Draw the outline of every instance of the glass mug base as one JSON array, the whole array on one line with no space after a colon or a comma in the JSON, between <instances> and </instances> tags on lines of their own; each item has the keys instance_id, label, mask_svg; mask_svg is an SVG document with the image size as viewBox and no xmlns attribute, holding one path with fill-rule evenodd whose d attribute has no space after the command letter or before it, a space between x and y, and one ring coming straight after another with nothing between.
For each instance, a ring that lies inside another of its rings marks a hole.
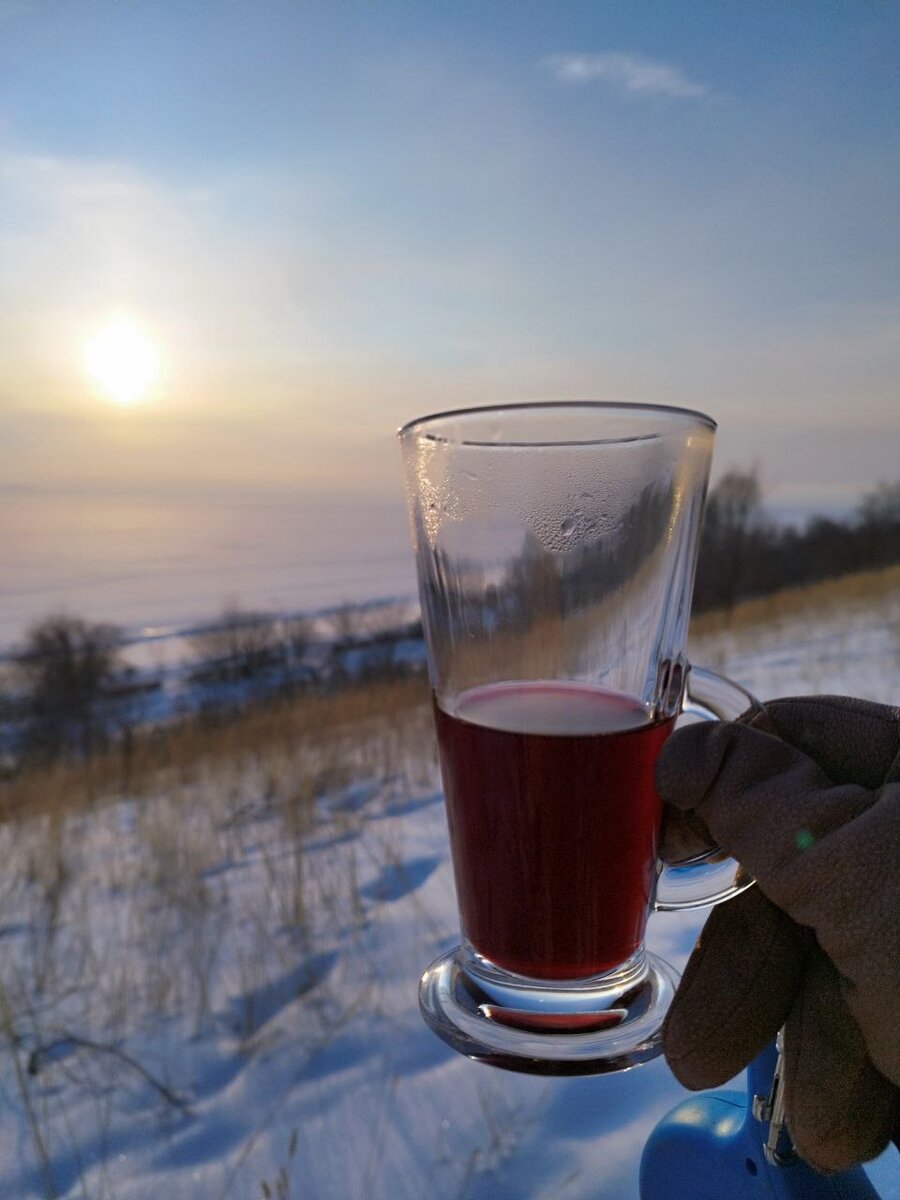
<instances>
[{"instance_id":1,"label":"glass mug base","mask_svg":"<svg viewBox=\"0 0 900 1200\"><path fill-rule=\"evenodd\" d=\"M456 1051L472 1059L522 1073L559 1076L592 1075L623 1071L651 1060L661 1054L661 1027L678 983L678 973L663 960L643 949L615 970L589 979L563 982L534 981L509 974L478 960L470 961L466 951L459 946L438 958L422 975L419 987L419 1004L427 1025Z\"/></svg>"}]
</instances>

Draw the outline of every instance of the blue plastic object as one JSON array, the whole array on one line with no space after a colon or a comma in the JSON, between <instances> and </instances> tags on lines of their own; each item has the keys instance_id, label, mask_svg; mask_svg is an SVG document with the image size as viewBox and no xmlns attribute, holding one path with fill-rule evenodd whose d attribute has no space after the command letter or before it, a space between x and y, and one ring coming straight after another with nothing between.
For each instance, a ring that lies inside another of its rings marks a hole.
<instances>
[{"instance_id":1,"label":"blue plastic object","mask_svg":"<svg viewBox=\"0 0 900 1200\"><path fill-rule=\"evenodd\" d=\"M879 1196L861 1167L830 1176L819 1174L798 1158L779 1166L768 1161L763 1150L769 1126L752 1115L753 1095L767 1096L771 1087L776 1058L774 1043L747 1068L747 1092L725 1091L702 1094L681 1103L658 1123L646 1143L640 1166L640 1200L854 1200L879 1200ZM780 1152L790 1152L789 1142L778 1146Z\"/></svg>"}]
</instances>

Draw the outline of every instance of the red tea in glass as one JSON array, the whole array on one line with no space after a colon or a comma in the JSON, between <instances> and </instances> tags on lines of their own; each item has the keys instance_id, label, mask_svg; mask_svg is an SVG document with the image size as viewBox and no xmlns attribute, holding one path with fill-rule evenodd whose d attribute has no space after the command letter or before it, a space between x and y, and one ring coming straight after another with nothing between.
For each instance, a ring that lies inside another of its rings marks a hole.
<instances>
[{"instance_id":1,"label":"red tea in glass","mask_svg":"<svg viewBox=\"0 0 900 1200\"><path fill-rule=\"evenodd\" d=\"M638 699L586 684L545 681L500 683L473 689L459 697L452 716L435 703L435 715L462 930L477 953L505 970L533 978L565 980L601 974L634 955L642 942L656 874L656 851L661 806L653 784L653 763L674 719L654 720Z\"/></svg>"}]
</instances>

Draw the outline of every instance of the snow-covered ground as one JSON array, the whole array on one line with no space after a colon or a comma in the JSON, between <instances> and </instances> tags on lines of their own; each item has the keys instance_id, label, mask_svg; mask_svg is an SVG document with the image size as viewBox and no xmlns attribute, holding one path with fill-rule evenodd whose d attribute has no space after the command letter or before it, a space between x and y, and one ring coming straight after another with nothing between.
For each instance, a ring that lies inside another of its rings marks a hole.
<instances>
[{"instance_id":1,"label":"snow-covered ground","mask_svg":"<svg viewBox=\"0 0 900 1200\"><path fill-rule=\"evenodd\" d=\"M777 696L822 693L853 695L893 704L900 702L900 591L896 587L871 602L860 596L840 602L841 591L836 589L831 599L826 588L811 594L823 596L817 607L778 614L777 607L764 625L751 625L704 636L691 647L692 661L726 673L763 700Z\"/></svg>"},{"instance_id":2,"label":"snow-covered ground","mask_svg":"<svg viewBox=\"0 0 900 1200\"><path fill-rule=\"evenodd\" d=\"M640 1149L657 1119L685 1095L660 1060L627 1074L574 1080L551 1080L504 1073L457 1057L426 1029L417 1011L416 984L423 966L454 941L456 914L439 783L431 748L429 713L423 708L396 721L321 744L304 734L293 747L210 766L194 777L175 774L151 795L124 798L91 813L0 828L0 1196L132 1200L222 1200L236 1198L503 1200L636 1200ZM798 616L766 630L704 639L692 657L731 675L763 697L833 690L895 703L900 689L900 603L896 599L848 613ZM650 947L681 967L702 924L702 914L651 918ZM870 1169L884 1198L900 1198L900 1157L892 1150Z\"/></svg>"}]
</instances>

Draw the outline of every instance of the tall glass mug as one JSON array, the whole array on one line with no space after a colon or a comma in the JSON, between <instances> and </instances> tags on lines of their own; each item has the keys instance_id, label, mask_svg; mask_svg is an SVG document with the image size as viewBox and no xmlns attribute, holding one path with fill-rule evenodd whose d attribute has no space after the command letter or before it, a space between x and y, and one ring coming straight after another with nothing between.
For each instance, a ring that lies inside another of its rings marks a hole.
<instances>
[{"instance_id":1,"label":"tall glass mug","mask_svg":"<svg viewBox=\"0 0 900 1200\"><path fill-rule=\"evenodd\" d=\"M735 718L753 698L726 680L688 668L685 647L699 534L715 432L715 421L697 412L646 405L569 402L513 405L436 414L408 423L400 433L463 943L427 968L419 987L425 1021L451 1046L471 1057L520 1071L550 1074L586 1074L625 1069L660 1053L660 1029L678 978L670 966L643 948L648 913L718 903L750 885L735 862L714 854L672 869L656 859L662 807L652 782L656 756L677 719Z\"/></svg>"}]
</instances>

